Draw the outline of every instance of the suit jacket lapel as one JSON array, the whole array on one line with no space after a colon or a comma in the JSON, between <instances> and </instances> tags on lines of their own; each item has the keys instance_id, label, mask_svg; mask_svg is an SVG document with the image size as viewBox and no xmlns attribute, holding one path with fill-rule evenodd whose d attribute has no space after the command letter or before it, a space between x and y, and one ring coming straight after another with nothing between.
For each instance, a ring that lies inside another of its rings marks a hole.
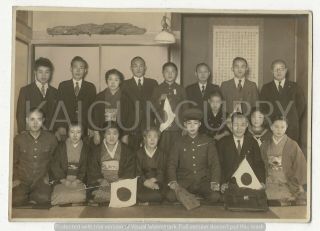
<instances>
[{"instance_id":1,"label":"suit jacket lapel","mask_svg":"<svg viewBox=\"0 0 320 231\"><path fill-rule=\"evenodd\" d=\"M134 78L132 77L129 82L129 84L130 90L131 88L134 94L137 98L140 98L140 95L139 90ZM144 87L145 83L145 81L143 84Z\"/></svg>"},{"instance_id":2,"label":"suit jacket lapel","mask_svg":"<svg viewBox=\"0 0 320 231\"><path fill-rule=\"evenodd\" d=\"M32 86L35 92L37 92L38 96L43 99L44 98L40 90L34 81L32 84Z\"/></svg>"},{"instance_id":3,"label":"suit jacket lapel","mask_svg":"<svg viewBox=\"0 0 320 231\"><path fill-rule=\"evenodd\" d=\"M71 81L70 79L67 83L67 86L72 93L70 94L74 95L72 96L76 98L77 96L75 94L73 82L72 78ZM79 93L80 95L80 92L83 86L83 82L82 81L82 85L80 89Z\"/></svg>"}]
</instances>

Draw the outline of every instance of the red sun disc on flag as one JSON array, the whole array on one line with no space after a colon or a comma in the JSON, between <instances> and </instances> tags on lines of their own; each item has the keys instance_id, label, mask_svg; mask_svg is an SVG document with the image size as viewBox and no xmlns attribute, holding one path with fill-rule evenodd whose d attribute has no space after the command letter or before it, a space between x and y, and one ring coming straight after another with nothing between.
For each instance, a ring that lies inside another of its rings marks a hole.
<instances>
[{"instance_id":1,"label":"red sun disc on flag","mask_svg":"<svg viewBox=\"0 0 320 231\"><path fill-rule=\"evenodd\" d=\"M121 188L117 189L117 198L118 196L119 200L124 201L128 201L131 197L131 191L127 188L123 187L119 187Z\"/></svg>"},{"instance_id":2,"label":"red sun disc on flag","mask_svg":"<svg viewBox=\"0 0 320 231\"><path fill-rule=\"evenodd\" d=\"M252 178L250 174L248 173L243 173L241 176L241 180L242 184L247 186L251 184L252 182Z\"/></svg>"}]
</instances>

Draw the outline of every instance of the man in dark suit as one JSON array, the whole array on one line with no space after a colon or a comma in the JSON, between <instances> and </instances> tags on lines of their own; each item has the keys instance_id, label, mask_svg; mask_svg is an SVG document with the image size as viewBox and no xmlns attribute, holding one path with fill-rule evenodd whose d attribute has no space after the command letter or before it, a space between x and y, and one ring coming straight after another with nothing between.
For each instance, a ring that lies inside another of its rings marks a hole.
<instances>
[{"instance_id":1,"label":"man in dark suit","mask_svg":"<svg viewBox=\"0 0 320 231\"><path fill-rule=\"evenodd\" d=\"M274 79L274 80L264 85L261 90L261 101L266 101L272 104L270 105L267 103L263 103L262 106L267 114L272 116L272 117L280 115L286 117L288 122L287 135L291 138L298 142L300 134L299 125L301 119L306 108L305 97L301 88L294 82L290 81L286 79L287 67L285 61L281 60L276 60L272 63L271 67Z\"/></svg>"},{"instance_id":2,"label":"man in dark suit","mask_svg":"<svg viewBox=\"0 0 320 231\"><path fill-rule=\"evenodd\" d=\"M220 90L219 86L211 83L209 79L211 74L209 66L205 63L200 63L196 65L195 75L198 79L197 83L192 84L186 87L186 89L187 99L196 103L196 105L192 105L190 106L195 106L199 108L199 109L203 109L204 105L204 102L208 103L207 102L209 95L215 92L220 92Z\"/></svg>"},{"instance_id":3,"label":"man in dark suit","mask_svg":"<svg viewBox=\"0 0 320 231\"><path fill-rule=\"evenodd\" d=\"M91 83L84 80L85 75L87 74L88 66L87 62L81 57L77 56L72 59L70 68L72 75L72 79L64 81L59 84L58 91L58 102L55 113L57 120L55 126L57 129L56 135L59 141L60 140L66 137L66 129L69 123L72 122L77 121L83 125L84 130L84 135L88 134L87 130L89 121L88 120L88 111L90 106L93 102L95 98L96 94L96 90L95 86Z\"/></svg>"},{"instance_id":4,"label":"man in dark suit","mask_svg":"<svg viewBox=\"0 0 320 231\"><path fill-rule=\"evenodd\" d=\"M121 122L120 126L124 133L122 140L126 143L135 151L139 149L142 141L142 133L144 129L153 124L154 118L152 111L147 105L151 106L151 99L153 91L158 84L156 80L147 78L144 76L147 68L144 59L141 57L134 57L131 61L131 70L133 74L132 78L124 81L121 87L123 96L122 97L128 99L123 103L121 105L120 115L121 117Z\"/></svg>"},{"instance_id":5,"label":"man in dark suit","mask_svg":"<svg viewBox=\"0 0 320 231\"><path fill-rule=\"evenodd\" d=\"M240 57L236 57L233 61L232 68L233 73L234 71L234 78L226 81L222 82L221 86L221 90L223 97L226 102L226 110L228 114L232 113L236 111L244 113L245 115L249 115L251 108L255 106L256 102L258 99L258 91L256 83L247 79L246 74L248 71L248 65L246 59Z\"/></svg>"},{"instance_id":6,"label":"man in dark suit","mask_svg":"<svg viewBox=\"0 0 320 231\"><path fill-rule=\"evenodd\" d=\"M265 183L265 168L263 160L261 156L260 150L259 146L257 142L253 137L249 135L245 135L246 130L248 126L248 122L246 117L240 112L236 112L231 116L232 122L232 134L224 137L218 142L218 148L219 158L221 165L221 190L223 193L228 186L228 184L231 180L232 176L238 168L243 159L246 158L259 181L263 184Z\"/></svg>"},{"instance_id":7,"label":"man in dark suit","mask_svg":"<svg viewBox=\"0 0 320 231\"><path fill-rule=\"evenodd\" d=\"M35 80L30 84L21 88L19 94L17 105L16 116L17 124L19 133L28 129L26 126L26 119L27 115L31 108L41 108L45 115L44 129L52 130L51 122L53 113L57 98L57 89L49 85L49 82L52 76L53 70L53 65L49 59L41 57L35 61L34 70Z\"/></svg>"}]
</instances>

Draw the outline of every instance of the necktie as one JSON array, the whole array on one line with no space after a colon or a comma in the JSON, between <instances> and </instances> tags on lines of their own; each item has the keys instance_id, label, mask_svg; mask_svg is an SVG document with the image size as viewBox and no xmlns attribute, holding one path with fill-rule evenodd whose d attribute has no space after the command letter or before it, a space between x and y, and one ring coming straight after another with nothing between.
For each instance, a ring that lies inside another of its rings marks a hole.
<instances>
[{"instance_id":1,"label":"necktie","mask_svg":"<svg viewBox=\"0 0 320 231\"><path fill-rule=\"evenodd\" d=\"M205 87L206 86L202 85L202 90L201 91L203 97L205 93Z\"/></svg>"},{"instance_id":2,"label":"necktie","mask_svg":"<svg viewBox=\"0 0 320 231\"><path fill-rule=\"evenodd\" d=\"M241 153L241 145L240 140L237 140L237 151L240 156Z\"/></svg>"},{"instance_id":3,"label":"necktie","mask_svg":"<svg viewBox=\"0 0 320 231\"><path fill-rule=\"evenodd\" d=\"M237 86L239 91L243 90L242 89L241 81L243 80L239 80L238 85L239 86Z\"/></svg>"},{"instance_id":4,"label":"necktie","mask_svg":"<svg viewBox=\"0 0 320 231\"><path fill-rule=\"evenodd\" d=\"M46 94L45 87L43 84L41 87L41 92L44 99Z\"/></svg>"},{"instance_id":5,"label":"necktie","mask_svg":"<svg viewBox=\"0 0 320 231\"><path fill-rule=\"evenodd\" d=\"M79 84L80 83L76 82L76 85L74 89L76 97L77 96L78 96L80 89Z\"/></svg>"},{"instance_id":6,"label":"necktie","mask_svg":"<svg viewBox=\"0 0 320 231\"><path fill-rule=\"evenodd\" d=\"M138 87L140 91L142 88L141 79L138 79Z\"/></svg>"},{"instance_id":7,"label":"necktie","mask_svg":"<svg viewBox=\"0 0 320 231\"><path fill-rule=\"evenodd\" d=\"M279 81L278 90L280 95L282 93L283 87L281 85L281 81Z\"/></svg>"}]
</instances>

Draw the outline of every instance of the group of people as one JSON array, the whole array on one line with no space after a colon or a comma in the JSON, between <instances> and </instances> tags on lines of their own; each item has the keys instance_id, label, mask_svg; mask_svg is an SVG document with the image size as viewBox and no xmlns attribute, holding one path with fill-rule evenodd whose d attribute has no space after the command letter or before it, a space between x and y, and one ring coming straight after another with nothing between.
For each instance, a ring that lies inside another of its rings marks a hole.
<instances>
[{"instance_id":1,"label":"group of people","mask_svg":"<svg viewBox=\"0 0 320 231\"><path fill-rule=\"evenodd\" d=\"M131 61L132 78L124 80L123 74L117 69L108 70L105 74L107 88L98 94L94 85L84 79L88 71L88 63L81 57L77 56L72 59L70 67L72 79L61 82L57 90L49 84L53 73L53 66L50 60L46 58L36 59L34 67L35 81L20 89L16 115L19 134L14 138L12 200L14 206L30 203L51 203L51 194L55 187L74 188L81 185L86 192L87 201L104 202L110 201L110 184L118 180L138 177L137 198L139 202L160 202L164 200L175 201L177 188L182 187L212 203L221 200L223 194L233 180L233 175L242 160L246 158L270 200L278 200L285 202L296 200L305 200L307 177L306 159L299 146L299 121L305 111L305 101L303 93L296 83L286 79L287 67L283 60L275 60L270 67L274 80L264 85L259 95L257 84L246 78L249 67L245 58L235 57L232 63L233 78L222 83L220 87L212 83L210 69L206 63L199 63L194 70L197 82L185 88L177 83L178 69L174 63L168 62L162 66L163 81L159 86L156 80L145 77L147 67L143 57L134 57Z\"/></svg>"}]
</instances>

